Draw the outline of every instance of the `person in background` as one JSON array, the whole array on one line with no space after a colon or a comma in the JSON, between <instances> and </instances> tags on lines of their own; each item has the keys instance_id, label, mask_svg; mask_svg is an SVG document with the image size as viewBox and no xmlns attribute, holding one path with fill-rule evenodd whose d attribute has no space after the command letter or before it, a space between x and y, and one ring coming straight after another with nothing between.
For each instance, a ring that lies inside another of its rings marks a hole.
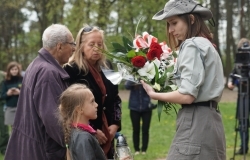
<instances>
[{"instance_id":1,"label":"person in background","mask_svg":"<svg viewBox=\"0 0 250 160\"><path fill-rule=\"evenodd\" d=\"M133 131L133 144L135 152L135 155L138 155L140 152L145 155L148 147L149 139L149 133L150 125L152 114L152 108L150 108L150 105L152 105L150 98L144 89L141 84L138 84L131 81L126 81L125 84L125 88L129 90L130 90L129 102L128 106L130 110L130 118L132 123ZM140 149L140 131L142 128L142 145ZM141 122L142 120L142 124L141 126Z\"/></svg>"},{"instance_id":2,"label":"person in background","mask_svg":"<svg viewBox=\"0 0 250 160\"><path fill-rule=\"evenodd\" d=\"M242 119L240 119L240 114L239 116L240 110L244 108L240 108L239 101L240 103L240 92L241 94L240 87L240 81L239 77L233 75L236 75L234 74L241 75L237 69L236 64L231 74L229 75L231 75L227 85L229 89L234 89L236 85L238 89L237 107L236 113L236 117L239 121L239 128L240 128L242 123ZM247 124L243 125L246 126L246 130L243 132L242 128L240 129L239 130L241 143L240 145L240 149L235 153L242 155L248 153L249 145L249 119L248 117L247 120ZM238 50L247 46L250 52L250 40L249 40L245 38L241 38L239 42L238 43L237 48ZM249 111L250 111L250 105L248 106L247 106ZM249 95L248 94L249 103L250 101ZM249 89L248 89L250 92L250 86L249 84ZM247 114L249 118L249 114L249 113ZM246 71L249 72L249 70ZM239 54L241 53L236 53ZM244 85L243 87L245 88ZM241 118L243 118L242 116ZM244 145L246 146L243 146Z\"/></svg>"},{"instance_id":3,"label":"person in background","mask_svg":"<svg viewBox=\"0 0 250 160\"><path fill-rule=\"evenodd\" d=\"M75 50L75 45L73 35L66 26L59 24L53 24L44 30L42 37L43 47L38 51L38 55L29 65L26 71L24 79L22 83L22 87L17 106L17 112L13 126L13 130L7 148L5 156L5 160L65 160L66 148L64 141L64 137L62 129L58 122L58 119L55 114L58 110L58 101L61 94L68 86L66 81L69 77L66 71L62 68L63 64L67 63L69 58Z\"/></svg>"},{"instance_id":4,"label":"person in background","mask_svg":"<svg viewBox=\"0 0 250 160\"><path fill-rule=\"evenodd\" d=\"M0 70L0 150L1 154L3 154L4 156L5 153L9 138L9 133L8 126L4 124L4 108L5 102L3 98L2 97L2 91L1 87L2 89L3 80L5 79L6 73L6 72Z\"/></svg>"},{"instance_id":5,"label":"person in background","mask_svg":"<svg viewBox=\"0 0 250 160\"><path fill-rule=\"evenodd\" d=\"M6 76L4 82L3 80L2 89L1 97L6 100L5 101L6 106L5 113L5 117L4 121L5 125L9 125L12 126L14 122L14 119L16 114L18 98L19 98L20 91L22 84L23 77L21 75L21 71L19 67L19 63L18 63L14 61L12 62L10 62L7 66Z\"/></svg>"},{"instance_id":6,"label":"person in background","mask_svg":"<svg viewBox=\"0 0 250 160\"><path fill-rule=\"evenodd\" d=\"M90 124L96 131L95 135L104 152L108 159L113 159L114 153L114 139L116 132L121 129L121 100L118 94L118 85L113 85L111 81L106 78L101 68L106 65L106 60L105 55L101 53L100 48L107 50L106 46L104 42L104 31L98 28L86 25L82 28L79 31L76 38L76 50L70 59L68 64L64 66L64 68L70 76L69 83L70 85L76 83L84 84L88 86L92 92L98 105L97 119L93 120L90 120Z\"/></svg>"},{"instance_id":7,"label":"person in background","mask_svg":"<svg viewBox=\"0 0 250 160\"><path fill-rule=\"evenodd\" d=\"M167 156L167 160L179 160L183 159L188 160L193 160L197 159L204 160L209 160L213 159L220 160L226 160L226 149L225 134L221 115L218 109L218 102L220 101L224 87L224 77L221 59L212 41L212 35L204 21L212 18L212 12L208 9L198 4L192 0L171 0L166 3L165 7L153 16L153 20L164 20L166 24L166 29L168 41L171 48L173 50L179 49L179 52L173 73L178 88L176 91L168 92L155 92L153 88L142 80L141 82L148 95L153 99L167 102L180 104L181 108L178 113L176 125L176 133Z\"/></svg>"}]
</instances>

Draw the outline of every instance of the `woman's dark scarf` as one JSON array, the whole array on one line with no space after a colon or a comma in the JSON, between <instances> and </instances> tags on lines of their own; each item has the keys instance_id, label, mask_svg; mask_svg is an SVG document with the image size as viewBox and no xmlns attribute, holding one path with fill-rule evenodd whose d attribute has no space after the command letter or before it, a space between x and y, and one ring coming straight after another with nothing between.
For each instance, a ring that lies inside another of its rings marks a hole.
<instances>
[{"instance_id":1,"label":"woman's dark scarf","mask_svg":"<svg viewBox=\"0 0 250 160\"><path fill-rule=\"evenodd\" d=\"M103 105L105 100L106 94L106 88L103 82L101 75L98 70L94 66L89 63L88 64L89 70L101 90L102 96L102 103ZM108 124L106 116L103 110L102 114L102 118L103 122L102 130L107 138L108 139L106 143L102 145L101 146L106 156L109 151L111 147L111 140L112 142L110 135L108 127Z\"/></svg>"}]
</instances>

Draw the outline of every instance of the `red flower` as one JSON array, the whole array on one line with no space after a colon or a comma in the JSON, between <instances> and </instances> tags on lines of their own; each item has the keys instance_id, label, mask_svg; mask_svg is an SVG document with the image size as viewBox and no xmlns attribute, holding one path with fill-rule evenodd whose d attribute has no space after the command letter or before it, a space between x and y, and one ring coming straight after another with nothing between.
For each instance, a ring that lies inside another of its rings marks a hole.
<instances>
[{"instance_id":1,"label":"red flower","mask_svg":"<svg viewBox=\"0 0 250 160\"><path fill-rule=\"evenodd\" d=\"M157 42L152 42L150 46L149 50L147 54L147 58L148 60L152 60L155 59L156 56L160 61L160 57L163 52L163 51L160 44L156 43Z\"/></svg>"},{"instance_id":2,"label":"red flower","mask_svg":"<svg viewBox=\"0 0 250 160\"><path fill-rule=\"evenodd\" d=\"M136 56L132 58L131 61L133 65L133 66L138 67L143 67L145 65L146 61L145 57L143 56Z\"/></svg>"}]
</instances>

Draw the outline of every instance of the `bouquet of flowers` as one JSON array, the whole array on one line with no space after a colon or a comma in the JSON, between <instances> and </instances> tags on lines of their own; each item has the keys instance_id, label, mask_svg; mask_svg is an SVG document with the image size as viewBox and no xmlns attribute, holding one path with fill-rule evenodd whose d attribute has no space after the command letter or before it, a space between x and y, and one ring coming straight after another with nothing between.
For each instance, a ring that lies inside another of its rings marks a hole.
<instances>
[{"instance_id":1,"label":"bouquet of flowers","mask_svg":"<svg viewBox=\"0 0 250 160\"><path fill-rule=\"evenodd\" d=\"M114 49L112 53L106 51L102 51L106 54L106 56L113 60L113 62L117 64L118 71L122 76L125 79L140 83L139 80L143 80L154 88L156 92L168 92L176 90L177 86L173 82L173 73L174 65L177 55L175 52L172 52L165 42L159 43L157 38L144 31L141 35L136 35L132 41L125 37L122 38L123 42L123 45L116 43L112 43ZM159 120L163 109L167 114L170 109L174 107L172 103L158 101L157 107Z\"/></svg>"}]
</instances>

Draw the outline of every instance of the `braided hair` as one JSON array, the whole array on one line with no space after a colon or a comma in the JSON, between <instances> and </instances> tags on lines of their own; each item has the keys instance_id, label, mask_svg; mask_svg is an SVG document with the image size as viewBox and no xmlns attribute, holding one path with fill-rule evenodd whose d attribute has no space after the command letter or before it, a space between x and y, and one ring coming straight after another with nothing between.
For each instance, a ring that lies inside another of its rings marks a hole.
<instances>
[{"instance_id":1,"label":"braided hair","mask_svg":"<svg viewBox=\"0 0 250 160\"><path fill-rule=\"evenodd\" d=\"M87 98L87 96L90 91L90 90L86 85L80 84L73 84L64 91L61 95L59 101L60 101L59 110L59 121L62 126L64 134L64 140L66 145L67 151L67 160L71 160L71 158L68 143L69 145L72 127L72 123L77 123L78 119L79 119L79 115L77 111L78 106L79 107L82 107L84 103Z\"/></svg>"}]
</instances>

